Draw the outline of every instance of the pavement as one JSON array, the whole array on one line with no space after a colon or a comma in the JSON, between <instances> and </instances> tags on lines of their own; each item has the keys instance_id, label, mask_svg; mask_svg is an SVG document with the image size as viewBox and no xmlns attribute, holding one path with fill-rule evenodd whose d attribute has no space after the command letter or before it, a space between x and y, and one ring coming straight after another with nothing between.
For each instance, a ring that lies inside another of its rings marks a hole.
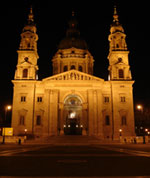
<instances>
[{"instance_id":1,"label":"pavement","mask_svg":"<svg viewBox=\"0 0 150 178\"><path fill-rule=\"evenodd\" d=\"M47 138L41 142L39 139L34 142L27 142L21 145L14 144L12 145L10 144L0 145L0 178L21 178L32 177L41 178L45 177L60 178L86 178L90 177L95 178L134 178L150 178L150 144L136 144L104 143L96 138L89 137L73 136L67 137Z\"/></svg>"}]
</instances>

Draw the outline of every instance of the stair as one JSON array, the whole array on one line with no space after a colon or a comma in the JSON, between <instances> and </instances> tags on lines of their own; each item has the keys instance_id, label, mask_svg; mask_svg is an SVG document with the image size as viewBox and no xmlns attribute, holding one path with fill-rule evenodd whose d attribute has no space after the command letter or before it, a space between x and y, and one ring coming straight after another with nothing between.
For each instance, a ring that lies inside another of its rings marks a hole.
<instances>
[{"instance_id":1,"label":"stair","mask_svg":"<svg viewBox=\"0 0 150 178\"><path fill-rule=\"evenodd\" d=\"M89 136L73 135L67 135L63 136L57 136L41 137L40 138L30 141L32 140L25 142L28 143L35 143L48 144L63 145L81 145L96 144L101 143L101 140L93 136Z\"/></svg>"}]
</instances>

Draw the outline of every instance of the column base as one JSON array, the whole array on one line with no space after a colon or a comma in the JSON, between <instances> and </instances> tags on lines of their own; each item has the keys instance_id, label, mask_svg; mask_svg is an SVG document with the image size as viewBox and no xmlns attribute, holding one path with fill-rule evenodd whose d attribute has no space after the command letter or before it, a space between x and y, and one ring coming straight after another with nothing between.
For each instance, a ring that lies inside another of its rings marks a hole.
<instances>
[{"instance_id":1,"label":"column base","mask_svg":"<svg viewBox=\"0 0 150 178\"><path fill-rule=\"evenodd\" d=\"M64 130L60 130L60 135L64 135Z\"/></svg>"},{"instance_id":2,"label":"column base","mask_svg":"<svg viewBox=\"0 0 150 178\"><path fill-rule=\"evenodd\" d=\"M85 129L82 130L82 134L83 136L87 135L87 133Z\"/></svg>"}]
</instances>

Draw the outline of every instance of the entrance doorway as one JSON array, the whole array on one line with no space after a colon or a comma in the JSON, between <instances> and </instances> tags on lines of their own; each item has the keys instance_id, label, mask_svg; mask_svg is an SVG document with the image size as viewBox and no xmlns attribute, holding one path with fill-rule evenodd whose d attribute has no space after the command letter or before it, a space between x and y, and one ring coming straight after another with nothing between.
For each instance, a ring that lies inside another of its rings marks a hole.
<instances>
[{"instance_id":1,"label":"entrance doorway","mask_svg":"<svg viewBox=\"0 0 150 178\"><path fill-rule=\"evenodd\" d=\"M82 135L82 127L79 126L77 119L68 119L68 122L65 128L64 127L64 131L65 135Z\"/></svg>"},{"instance_id":2,"label":"entrance doorway","mask_svg":"<svg viewBox=\"0 0 150 178\"><path fill-rule=\"evenodd\" d=\"M64 106L64 119L65 117L64 124L64 134L67 135L82 135L82 126L83 128L82 121L82 104L81 100L78 96L74 95L70 95L65 99Z\"/></svg>"}]
</instances>

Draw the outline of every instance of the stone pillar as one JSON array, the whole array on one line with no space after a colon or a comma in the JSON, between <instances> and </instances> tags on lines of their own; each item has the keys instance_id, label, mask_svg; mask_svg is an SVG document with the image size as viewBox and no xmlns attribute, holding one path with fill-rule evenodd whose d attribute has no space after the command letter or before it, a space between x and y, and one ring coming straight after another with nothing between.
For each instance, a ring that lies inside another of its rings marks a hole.
<instances>
[{"instance_id":1,"label":"stone pillar","mask_svg":"<svg viewBox=\"0 0 150 178\"><path fill-rule=\"evenodd\" d=\"M76 66L76 70L80 69L79 68L79 65L77 61Z\"/></svg>"},{"instance_id":2,"label":"stone pillar","mask_svg":"<svg viewBox=\"0 0 150 178\"><path fill-rule=\"evenodd\" d=\"M89 73L88 68L88 61L89 63L88 57L89 56L85 55L86 60L85 61L86 66L85 67L85 73Z\"/></svg>"},{"instance_id":3,"label":"stone pillar","mask_svg":"<svg viewBox=\"0 0 150 178\"><path fill-rule=\"evenodd\" d=\"M61 105L60 112L60 119L59 117L60 125L60 135L64 135L64 124L63 111L63 107Z\"/></svg>"},{"instance_id":4,"label":"stone pillar","mask_svg":"<svg viewBox=\"0 0 150 178\"><path fill-rule=\"evenodd\" d=\"M58 91L56 90L51 90L50 93L50 117L49 124L50 128L49 133L51 135L58 135Z\"/></svg>"},{"instance_id":5,"label":"stone pillar","mask_svg":"<svg viewBox=\"0 0 150 178\"><path fill-rule=\"evenodd\" d=\"M58 64L58 69L57 73L60 73L60 60L58 60L57 66Z\"/></svg>"},{"instance_id":6,"label":"stone pillar","mask_svg":"<svg viewBox=\"0 0 150 178\"><path fill-rule=\"evenodd\" d=\"M83 117L82 122L83 124L82 135L87 135L87 129L88 125L87 121L88 123L87 118L87 111L85 107L83 105L82 115L82 119ZM86 106L87 106L87 105L86 104Z\"/></svg>"},{"instance_id":7,"label":"stone pillar","mask_svg":"<svg viewBox=\"0 0 150 178\"><path fill-rule=\"evenodd\" d=\"M93 92L94 97L93 98L94 101L92 102L94 102L93 105L94 106L93 111L94 111L93 116L94 116L93 119L93 123L94 131L93 129L94 133L93 131L94 135L97 135L98 128L97 119L98 114L97 113L97 108L98 110L97 105L97 92L95 89Z\"/></svg>"},{"instance_id":8,"label":"stone pillar","mask_svg":"<svg viewBox=\"0 0 150 178\"><path fill-rule=\"evenodd\" d=\"M102 107L102 102L103 100L101 90L97 90L97 105L98 109L97 124L98 136L102 138L103 138L103 122Z\"/></svg>"},{"instance_id":9,"label":"stone pillar","mask_svg":"<svg viewBox=\"0 0 150 178\"><path fill-rule=\"evenodd\" d=\"M45 110L44 114L44 118L42 124L43 122L43 135L47 136L48 134L49 136L49 131L50 127L49 129L49 123L50 109L50 90L49 89L45 89L45 93L44 106L44 112Z\"/></svg>"},{"instance_id":10,"label":"stone pillar","mask_svg":"<svg viewBox=\"0 0 150 178\"><path fill-rule=\"evenodd\" d=\"M92 135L93 135L93 107L94 109L93 100L93 90L88 90L88 128L89 136Z\"/></svg>"}]
</instances>

